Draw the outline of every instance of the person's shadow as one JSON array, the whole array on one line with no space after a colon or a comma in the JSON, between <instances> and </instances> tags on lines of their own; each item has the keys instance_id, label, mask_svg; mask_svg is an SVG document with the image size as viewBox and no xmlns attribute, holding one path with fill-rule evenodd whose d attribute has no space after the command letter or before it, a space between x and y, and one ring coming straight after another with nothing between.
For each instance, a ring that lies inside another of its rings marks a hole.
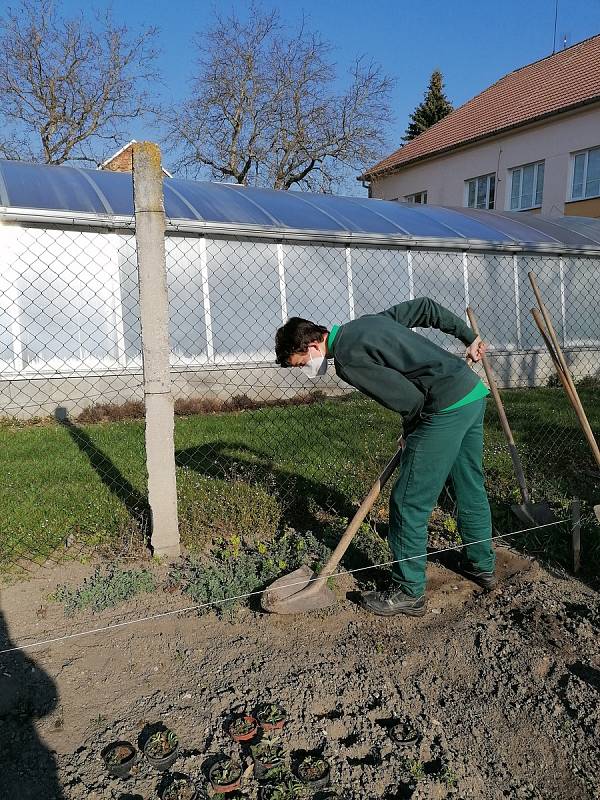
<instances>
[{"instance_id":1,"label":"person's shadow","mask_svg":"<svg viewBox=\"0 0 600 800\"><path fill-rule=\"evenodd\" d=\"M35 721L48 714L56 707L58 700L57 687L51 677L31 658L19 650L0 654L0 798L8 800L65 800L58 778L56 761L53 754L41 740L36 729ZM0 610L0 652L13 646L4 617Z\"/></svg>"}]
</instances>

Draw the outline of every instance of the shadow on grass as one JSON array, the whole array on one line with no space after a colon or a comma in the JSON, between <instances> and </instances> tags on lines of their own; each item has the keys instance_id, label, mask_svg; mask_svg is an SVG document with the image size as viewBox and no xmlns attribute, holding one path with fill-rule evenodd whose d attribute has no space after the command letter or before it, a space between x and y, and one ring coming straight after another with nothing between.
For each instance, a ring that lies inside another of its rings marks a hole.
<instances>
[{"instance_id":1,"label":"shadow on grass","mask_svg":"<svg viewBox=\"0 0 600 800\"><path fill-rule=\"evenodd\" d=\"M330 548L341 534L339 519L352 517L356 509L356 500L368 493L371 477L361 485L343 473L327 475L315 455L315 475L310 475L306 463L298 470L277 463L277 457L245 443L217 440L177 451L176 462L178 467L192 470L205 477L223 480L239 480L262 487L277 497L282 511L282 524L301 530L310 530ZM519 451L523 460L533 500L547 498L560 520L568 517L570 500L574 494L591 506L600 501L600 479L586 442L564 397L557 391L536 398L536 403L526 403L523 396L506 392L507 409ZM69 420L63 409L57 409L56 416L106 486L123 504L134 521L148 536L150 515L147 499L134 488L105 453L100 450L87 433ZM488 456L490 466L488 484L494 524L500 534L519 529L520 525L511 515L510 506L517 485L508 458L494 465L493 450ZM506 541L518 549L570 568L569 534L567 526L557 526ZM600 565L600 532L596 523L584 522L582 533L582 561L586 566L586 573L594 573ZM355 543L350 548L344 560L344 566L350 569L376 563L376 559ZM499 421L491 406L486 417L486 432L500 433ZM591 396L583 398L595 417L596 410ZM372 580L372 571L366 570L363 579Z\"/></svg>"},{"instance_id":2,"label":"shadow on grass","mask_svg":"<svg viewBox=\"0 0 600 800\"><path fill-rule=\"evenodd\" d=\"M279 468L267 454L242 443L216 441L176 452L176 466L193 470L205 477L226 480L235 476L266 488L278 497L282 513L281 524L300 530L309 530L329 548L334 548L342 531L332 529L332 521L341 517L350 519L357 510L349 498L333 486L308 477ZM346 569L368 566L375 563L354 540L342 561ZM372 579L371 569L364 572L364 580ZM364 496L368 493L370 486L364 486ZM360 583L363 579L360 573L357 577Z\"/></svg>"},{"instance_id":3,"label":"shadow on grass","mask_svg":"<svg viewBox=\"0 0 600 800\"><path fill-rule=\"evenodd\" d=\"M146 539L149 540L151 515L147 497L143 495L130 483L106 454L98 447L84 430L73 423L69 418L66 409L59 407L55 410L55 419L68 433L81 452L88 458L90 465L107 488L124 505L132 519L143 533Z\"/></svg>"},{"instance_id":4,"label":"shadow on grass","mask_svg":"<svg viewBox=\"0 0 600 800\"><path fill-rule=\"evenodd\" d=\"M58 705L58 692L54 681L34 660L20 651L0 655L0 750L2 754L0 774L0 797L24 800L63 800L64 796L58 780L56 762L53 754L41 740L36 730L36 721L52 712ZM13 646L4 617L0 611L0 651ZM55 725L63 722L57 719Z\"/></svg>"},{"instance_id":5,"label":"shadow on grass","mask_svg":"<svg viewBox=\"0 0 600 800\"><path fill-rule=\"evenodd\" d=\"M216 441L176 452L176 466L193 470L205 477L224 480L240 479L265 488L276 495L282 510L282 523L293 528L310 530L329 547L334 547L338 540L331 530L332 509L336 516L352 517L356 509L347 497L330 485L279 468L268 454L241 443ZM55 419L67 432L80 451L86 455L90 465L107 488L122 503L137 526L149 537L151 516L148 501L127 479L108 456L98 447L87 433L69 419L65 409L56 408ZM344 562L347 568L365 566L365 554L353 544L349 549ZM369 487L365 487L365 495Z\"/></svg>"}]
</instances>

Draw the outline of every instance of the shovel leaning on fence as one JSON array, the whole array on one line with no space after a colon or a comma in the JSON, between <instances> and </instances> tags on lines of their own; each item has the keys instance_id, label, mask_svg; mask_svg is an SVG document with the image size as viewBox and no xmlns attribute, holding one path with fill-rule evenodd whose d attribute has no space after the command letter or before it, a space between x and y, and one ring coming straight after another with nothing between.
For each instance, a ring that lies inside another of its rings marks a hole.
<instances>
[{"instance_id":1,"label":"shovel leaning on fence","mask_svg":"<svg viewBox=\"0 0 600 800\"><path fill-rule=\"evenodd\" d=\"M511 506L511 510L520 521L527 525L543 525L556 521L547 500L543 500L535 503L531 501L527 487L522 465L498 389L492 369L486 356L484 354L482 361L488 383L494 399L499 417L507 442L515 473L521 494L522 502ZM467 311L470 325L475 334L479 335L478 325L473 310L468 306Z\"/></svg>"},{"instance_id":2,"label":"shovel leaning on fence","mask_svg":"<svg viewBox=\"0 0 600 800\"><path fill-rule=\"evenodd\" d=\"M600 470L600 451L582 404L557 337L554 327L547 308L544 303L534 273L529 271L528 276L539 308L530 309L534 320L545 343L556 370L558 376L564 388L568 398L575 412L598 467ZM595 515L600 523L600 504L594 506Z\"/></svg>"}]
</instances>

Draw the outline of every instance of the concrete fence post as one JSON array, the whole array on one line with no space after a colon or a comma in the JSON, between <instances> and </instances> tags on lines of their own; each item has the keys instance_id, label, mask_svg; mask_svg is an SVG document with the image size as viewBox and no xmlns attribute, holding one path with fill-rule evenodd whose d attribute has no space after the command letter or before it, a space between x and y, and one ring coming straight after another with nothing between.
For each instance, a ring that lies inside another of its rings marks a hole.
<instances>
[{"instance_id":1,"label":"concrete fence post","mask_svg":"<svg viewBox=\"0 0 600 800\"><path fill-rule=\"evenodd\" d=\"M133 180L142 344L145 411L145 439L149 503L152 521L151 547L156 555L175 556L181 551L178 526L174 444L174 414L169 361L169 318L165 250L165 219L163 201L163 181L160 150L157 145L147 142L133 144Z\"/></svg>"}]
</instances>

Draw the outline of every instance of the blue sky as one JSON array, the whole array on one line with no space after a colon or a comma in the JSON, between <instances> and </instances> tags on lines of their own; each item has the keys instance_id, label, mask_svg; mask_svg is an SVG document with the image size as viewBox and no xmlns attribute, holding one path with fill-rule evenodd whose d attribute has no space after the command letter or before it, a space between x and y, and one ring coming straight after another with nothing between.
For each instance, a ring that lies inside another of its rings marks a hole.
<instances>
[{"instance_id":1,"label":"blue sky","mask_svg":"<svg viewBox=\"0 0 600 800\"><path fill-rule=\"evenodd\" d=\"M289 0L277 3L264 1L263 7L278 9L284 22L294 26L304 15L310 27L332 43L339 70L343 72L358 53L372 56L397 82L393 97L396 120L389 137L393 149L398 146L410 113L420 101L432 71L437 67L443 71L448 97L458 106L510 71L552 53L555 0L478 0L343 0ZM171 0L112 0L113 15L133 28L143 24L159 27L161 49L160 66L167 88L165 96L174 100L184 97L192 66L193 38L209 25L214 7L224 14L233 8L242 17L250 4L245 0ZM562 34L567 34L569 45L600 32L600 0L558 0L557 48L562 47ZM77 13L81 7L80 0L59 0L58 5L67 13ZM139 124L131 128L131 138L152 138L152 133Z\"/></svg>"}]
</instances>

